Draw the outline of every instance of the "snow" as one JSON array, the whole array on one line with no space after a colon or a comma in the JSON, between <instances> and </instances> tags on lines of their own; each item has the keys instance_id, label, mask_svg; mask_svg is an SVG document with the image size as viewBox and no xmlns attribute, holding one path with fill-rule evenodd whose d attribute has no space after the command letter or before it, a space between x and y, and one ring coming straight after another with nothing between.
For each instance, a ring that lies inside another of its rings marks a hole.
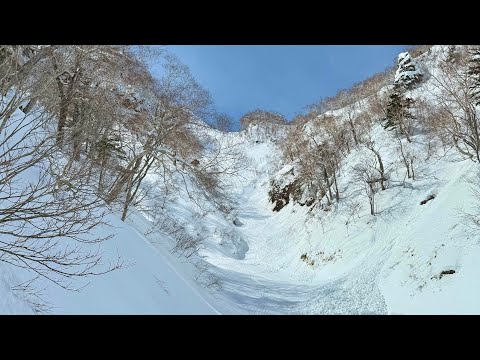
<instances>
[{"instance_id":1,"label":"snow","mask_svg":"<svg viewBox=\"0 0 480 360\"><path fill-rule=\"evenodd\" d=\"M408 52L403 52L398 55L398 66L395 75L394 83L402 82L406 82L411 79L412 79L416 76L421 74L421 73L417 66L415 61ZM409 68L413 68L416 70L409 70Z\"/></svg>"},{"instance_id":2,"label":"snow","mask_svg":"<svg viewBox=\"0 0 480 360\"><path fill-rule=\"evenodd\" d=\"M480 289L471 290L478 273L471 258L462 259L463 254L478 251L474 241L466 241L462 237L465 231L455 213L455 207L469 200L468 186L463 181L474 165L471 161L454 162L445 159L432 166L418 167L418 180L406 186L400 184L404 171L393 171L390 187L379 195L378 206L380 214L375 218L370 217L365 205L360 218L348 231L344 223L346 209L339 206L337 213L328 213L324 231L318 220L306 221L308 209L291 203L278 213L272 213L265 194L268 188L264 179L257 179L244 190L238 215L243 224L242 230L250 249L242 262L211 255L208 260L220 269L228 270L229 276L224 278L236 291L224 291L225 298L230 298L231 305L241 302L242 311L254 313L260 308L266 313L355 313L359 314L382 313L433 313L480 312L480 304L470 299L480 299ZM387 166L392 166L394 152L390 144L395 142L378 126L374 132L376 142L384 152ZM454 268L457 272L437 280L431 278L442 271ZM312 267L299 259L305 253L313 256L316 264ZM351 168L359 157L359 153L351 153L344 167ZM435 199L423 206L418 204L432 192L438 194ZM341 189L352 188L354 184L344 182L348 179L344 176L340 180ZM460 272L464 273L459 281L467 287L459 293L456 278ZM462 294L466 300L455 301L455 292ZM430 306L433 298L440 299L435 307ZM422 154L420 144L415 144L417 151ZM254 296L262 288L262 297ZM451 242L456 237L456 246Z\"/></svg>"},{"instance_id":3,"label":"snow","mask_svg":"<svg viewBox=\"0 0 480 360\"><path fill-rule=\"evenodd\" d=\"M285 165L278 173L280 175L285 175L289 172L293 170L293 165L289 164Z\"/></svg>"},{"instance_id":4,"label":"snow","mask_svg":"<svg viewBox=\"0 0 480 360\"><path fill-rule=\"evenodd\" d=\"M160 251L135 228L127 224L121 222L117 216L109 216L108 220L111 225L115 227L115 236L102 245L102 251L107 254L117 254L126 260L125 268L88 280L89 284L79 292L65 290L60 287L51 285L46 282L42 284L48 287L48 297L55 300L52 312L56 314L216 314L220 313L210 304L215 302L211 299L205 298L199 289L199 285L194 283L186 274L188 270L171 254ZM2 312L25 312L20 310L10 310L0 303ZM101 234L111 232L110 228L106 227L96 231Z\"/></svg>"},{"instance_id":5,"label":"snow","mask_svg":"<svg viewBox=\"0 0 480 360\"><path fill-rule=\"evenodd\" d=\"M11 268L0 262L0 313L7 314L34 314L32 307L28 303L27 299L20 292L12 290L13 287L22 283Z\"/></svg>"},{"instance_id":6,"label":"snow","mask_svg":"<svg viewBox=\"0 0 480 360\"><path fill-rule=\"evenodd\" d=\"M119 256L126 261L126 268L89 280L90 284L80 292L69 292L55 286L48 286L47 297L54 304L53 313L66 314L363 314L480 314L480 268L477 263L480 256L480 236L468 227L458 210L475 205L468 179L480 166L469 160L463 160L452 150L445 153L441 149L427 158L425 134L412 135L411 149L417 156L415 166L416 180L405 179L405 169L399 161L395 136L378 125L372 129L371 135L390 175L387 189L377 194L377 216L370 216L368 202L359 186L351 178L351 171L363 156L372 155L368 150L357 147L344 159L338 181L342 200L328 211L314 209L291 202L278 212L272 212L273 204L269 202L270 179L292 180L295 164L283 163L278 145L265 133L254 127L243 132L224 135L212 129L208 134L220 141L235 143L247 159L248 167L239 178L228 178L228 196L234 205L229 213L221 212L187 181L190 190L198 201L194 203L182 188L166 204L166 211L192 236L199 236L204 240L198 254L188 259L171 252L175 242L164 229L156 226L152 215L139 209L132 211L124 224L115 213L106 219L114 227L98 229L96 235L115 233L114 237L103 244L102 249L108 259ZM33 313L29 303L10 288L24 280L24 274L0 261L0 313ZM424 54L416 59L433 74L444 47L434 46L430 55ZM429 98L434 90L428 80L408 93L413 97ZM362 205L357 215L351 213L352 201ZM218 289L206 285L211 279L221 279ZM152 184L159 180L158 174L150 173L146 180ZM437 196L423 206L419 203L432 194ZM439 278L440 273L447 270L456 272ZM344 109L338 109L334 115L342 116ZM162 195L156 192L153 201Z\"/></svg>"}]
</instances>

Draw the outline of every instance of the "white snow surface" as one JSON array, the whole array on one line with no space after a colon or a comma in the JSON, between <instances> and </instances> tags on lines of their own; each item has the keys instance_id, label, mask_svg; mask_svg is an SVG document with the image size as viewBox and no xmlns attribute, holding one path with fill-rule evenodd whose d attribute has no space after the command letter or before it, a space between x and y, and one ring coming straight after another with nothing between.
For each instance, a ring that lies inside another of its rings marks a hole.
<instances>
[{"instance_id":1,"label":"white snow surface","mask_svg":"<svg viewBox=\"0 0 480 360\"><path fill-rule=\"evenodd\" d=\"M271 178L287 175L295 168L295 164L283 164L277 144L246 132L229 134L225 137L237 141L250 162L250 167L242 179L229 179L231 185L228 195L236 204L228 216L204 202L201 208L191 202L183 190L168 205L168 213L183 224L190 233L201 235L206 239L198 254L189 259L170 253L175 241L161 229L151 231L152 219L140 210L133 210L124 224L117 215L109 215L108 222L114 227L97 229L97 234L115 233L114 237L101 245L107 259L119 255L126 263L127 267L105 275L88 279L90 283L79 292L71 292L46 282L45 296L52 305L50 312L56 314L459 314L480 314L480 235L466 225L458 210L475 206L467 180L480 166L468 160L462 160L453 152L435 154L427 158L425 136L418 134L412 137L412 149L418 155L415 171L417 180L405 179L405 171L398 158L394 136L377 124L372 131L372 137L381 153L390 178L388 188L377 195L377 217L370 216L368 201L350 175L353 167L368 150L356 148L344 159L338 181L342 199L329 211L314 209L291 202L278 212L272 212L273 205L268 198ZM12 287L28 279L28 274L0 261L0 313L15 314L36 313L27 298ZM427 82L411 92L416 96L428 97ZM350 206L354 201L362 205L357 215L351 215ZM425 57L419 60L434 73L435 67ZM433 193L437 196L423 206L419 203ZM454 274L439 276L441 271L454 270ZM219 279L220 285L213 288L211 279ZM223 135L213 130L211 134L221 140ZM437 55L440 47L433 47L432 58ZM157 179L157 174L149 174L150 182Z\"/></svg>"},{"instance_id":2,"label":"white snow surface","mask_svg":"<svg viewBox=\"0 0 480 360\"><path fill-rule=\"evenodd\" d=\"M398 66L395 74L395 78L394 82L396 83L402 81L407 81L413 78L417 75L421 73L418 68L415 60L411 56L408 52L403 52L398 55ZM415 67L415 70L405 70L410 65Z\"/></svg>"}]
</instances>

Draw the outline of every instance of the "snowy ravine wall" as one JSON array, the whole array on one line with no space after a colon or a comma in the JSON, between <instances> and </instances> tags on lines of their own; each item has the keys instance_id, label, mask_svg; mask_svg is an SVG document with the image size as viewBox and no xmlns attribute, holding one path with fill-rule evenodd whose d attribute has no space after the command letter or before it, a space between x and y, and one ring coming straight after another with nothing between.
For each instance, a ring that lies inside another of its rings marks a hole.
<instances>
[{"instance_id":1,"label":"snowy ravine wall","mask_svg":"<svg viewBox=\"0 0 480 360\"><path fill-rule=\"evenodd\" d=\"M374 118L360 145L349 144L351 148L338 155L336 172L340 199L335 201L335 187L331 185L333 195L328 200L328 191L321 192L310 206L303 206L291 195L291 201L277 214L272 215L279 222L286 221L295 237L290 246L296 251L296 259L291 255L279 268L291 268L290 278L298 278L300 272L303 281L316 282L320 279L328 279L327 293L334 290L335 278L352 292L358 291L358 299L352 298L347 294L318 296L302 308L309 312L313 308L328 312L453 313L479 313L480 289L477 284L478 269L472 264L479 253L480 231L472 219L478 212L479 199L471 195L477 186L479 165L474 157L453 149L436 138L431 129L438 121L438 126L447 126L432 106L438 101L445 76L442 63L455 61L456 56L465 56L464 47L435 46L415 60L417 67L415 74L421 69L423 78L403 94L416 102L411 108L413 115L409 125L410 143L398 128L386 130L381 116ZM302 175L302 165L307 163L305 158L285 165L271 180L279 187L285 189ZM375 191L375 217L369 213L369 184L364 184L355 176L367 160L372 166ZM349 130L348 120L350 109L346 107L326 113ZM305 140L312 139L311 132L319 122L326 120L324 114L304 125ZM372 149L381 155L385 176L385 191L380 189L380 172L376 154ZM396 82L401 82L405 59L412 59L406 54L400 54ZM370 112L368 99L361 99L356 106L359 115ZM344 306L336 310L324 303L338 299ZM328 140L328 135L316 133L316 145ZM304 262L304 271L300 271L296 264ZM408 172L403 157L408 158L410 167ZM300 144L303 138L296 136L296 144ZM348 268L343 279L338 274ZM380 89L379 94L387 93L389 89ZM357 300L361 305L346 304ZM316 164L326 164L321 158ZM318 178L322 180L322 172L318 171ZM300 230L299 221L306 228Z\"/></svg>"},{"instance_id":2,"label":"snowy ravine wall","mask_svg":"<svg viewBox=\"0 0 480 360\"><path fill-rule=\"evenodd\" d=\"M251 127L239 133L224 133L211 129L204 130L213 145L198 161L205 164L218 148L229 149L221 163L233 162L241 157L242 170L236 176L222 175L222 193L207 194L190 179L179 175L170 180L177 185L171 195L155 190L133 209L123 224L117 214L110 215L108 222L114 226L114 237L101 247L106 254L115 257L118 252L130 266L94 279L80 294L49 286L43 295L52 305L52 313L106 313L311 314L359 314L480 313L480 268L476 265L480 256L480 232L474 222L480 200L471 195L478 181L479 164L448 143L440 125L448 126L446 115L431 108L442 92L438 82L445 78L440 64L459 61L463 47L435 46L413 60L423 78L400 95L415 100L408 109L412 117L393 112L392 128L387 128L381 105L388 105L394 81L374 94L341 108L316 116L298 128L293 125L282 125L282 137ZM30 313L35 311L32 300L10 289L28 278L16 268L0 263L0 313ZM161 174L151 170L146 179L145 190L163 182ZM147 210L161 200L164 212L160 215ZM354 140L349 120L356 126L357 145ZM273 184L282 196L272 199ZM369 202L373 191L374 216ZM377 152L384 166L381 174ZM282 204L274 212L278 199Z\"/></svg>"}]
</instances>

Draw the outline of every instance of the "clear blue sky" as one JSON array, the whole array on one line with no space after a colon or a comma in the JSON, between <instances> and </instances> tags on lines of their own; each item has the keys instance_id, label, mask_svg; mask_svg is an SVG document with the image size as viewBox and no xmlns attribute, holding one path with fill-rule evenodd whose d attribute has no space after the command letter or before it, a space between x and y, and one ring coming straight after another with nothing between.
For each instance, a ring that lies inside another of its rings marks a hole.
<instances>
[{"instance_id":1,"label":"clear blue sky","mask_svg":"<svg viewBox=\"0 0 480 360\"><path fill-rule=\"evenodd\" d=\"M407 47L403 45L386 46L382 45L327 46L263 45L173 45L166 47L178 56L180 60L189 66L192 73L198 82L211 93L217 109L232 116L237 126L240 117L247 112L259 108L279 112L290 120L297 114L303 111L306 106L325 96L332 96L340 89L349 87L356 82L364 79L392 65L396 56Z\"/></svg>"}]
</instances>

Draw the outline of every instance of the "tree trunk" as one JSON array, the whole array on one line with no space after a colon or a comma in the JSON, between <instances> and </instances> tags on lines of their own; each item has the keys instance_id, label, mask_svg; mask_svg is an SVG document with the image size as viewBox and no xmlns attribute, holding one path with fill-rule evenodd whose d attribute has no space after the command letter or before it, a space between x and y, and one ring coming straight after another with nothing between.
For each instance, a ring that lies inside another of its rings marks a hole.
<instances>
[{"instance_id":1,"label":"tree trunk","mask_svg":"<svg viewBox=\"0 0 480 360\"><path fill-rule=\"evenodd\" d=\"M43 58L52 53L59 45L52 45L47 48L40 49L37 53L26 62L20 66L19 70L14 74L8 77L8 79L4 82L2 92L5 96L10 88L15 84L20 86L27 78L30 74L35 65Z\"/></svg>"},{"instance_id":2,"label":"tree trunk","mask_svg":"<svg viewBox=\"0 0 480 360\"><path fill-rule=\"evenodd\" d=\"M75 102L75 110L73 116L74 116L73 123L73 130L72 134L73 150L72 155L75 160L79 160L81 152L82 135L83 125L83 117L81 113L80 105Z\"/></svg>"},{"instance_id":3,"label":"tree trunk","mask_svg":"<svg viewBox=\"0 0 480 360\"><path fill-rule=\"evenodd\" d=\"M127 193L123 208L121 219L122 222L125 221L127 214L128 208L130 204L131 200L131 192L132 188L133 174L130 178L130 179L127 186Z\"/></svg>"},{"instance_id":4,"label":"tree trunk","mask_svg":"<svg viewBox=\"0 0 480 360\"><path fill-rule=\"evenodd\" d=\"M375 201L375 195L374 191L373 184L369 184L370 189L370 193L371 192L369 197L370 205L371 215L375 216L375 207L374 209Z\"/></svg>"},{"instance_id":5,"label":"tree trunk","mask_svg":"<svg viewBox=\"0 0 480 360\"><path fill-rule=\"evenodd\" d=\"M100 171L98 185L98 190L99 194L102 194L103 192L103 180L105 168L105 163L106 163L103 158L100 165Z\"/></svg>"},{"instance_id":6,"label":"tree trunk","mask_svg":"<svg viewBox=\"0 0 480 360\"><path fill-rule=\"evenodd\" d=\"M35 104L36 102L36 98L31 98L27 105L23 108L23 110L24 114L28 114L31 110Z\"/></svg>"},{"instance_id":7,"label":"tree trunk","mask_svg":"<svg viewBox=\"0 0 480 360\"><path fill-rule=\"evenodd\" d=\"M379 163L381 179L381 188L383 192L386 189L384 183L385 178L384 167L381 157L378 151L376 150L372 147L371 149L375 154L377 157Z\"/></svg>"},{"instance_id":8,"label":"tree trunk","mask_svg":"<svg viewBox=\"0 0 480 360\"><path fill-rule=\"evenodd\" d=\"M68 104L66 104L66 100L62 98L60 108L59 119L57 129L56 139L57 145L61 148L63 147L64 133L64 128L66 124L67 112L67 110Z\"/></svg>"},{"instance_id":9,"label":"tree trunk","mask_svg":"<svg viewBox=\"0 0 480 360\"><path fill-rule=\"evenodd\" d=\"M76 58L75 67L76 69L68 83L64 84L60 78L60 75L57 76L57 87L59 92L60 104L59 119L57 131L57 145L61 148L63 147L64 137L64 130L66 123L67 118L70 105L73 99L74 91L76 84L79 79L81 71L80 70L79 57ZM52 64L56 72L60 72L56 60L54 56L52 56Z\"/></svg>"},{"instance_id":10,"label":"tree trunk","mask_svg":"<svg viewBox=\"0 0 480 360\"><path fill-rule=\"evenodd\" d=\"M351 129L355 144L356 145L358 145L358 142L356 132L353 124L353 120L350 120L349 122Z\"/></svg>"},{"instance_id":11,"label":"tree trunk","mask_svg":"<svg viewBox=\"0 0 480 360\"><path fill-rule=\"evenodd\" d=\"M154 156L150 157L147 157L141 170L139 172L136 166L135 172L132 177L127 187L128 191L127 192L126 199L124 204L122 216L121 220L124 221L127 215L129 207L135 198L137 194L141 184L142 180L144 179L154 162ZM138 176L137 174L136 178L134 174L138 171ZM133 187L136 189L132 192Z\"/></svg>"},{"instance_id":12,"label":"tree trunk","mask_svg":"<svg viewBox=\"0 0 480 360\"><path fill-rule=\"evenodd\" d=\"M336 201L339 202L339 192L337 182L337 178L335 172L335 170L333 173L335 189L336 193L335 195L336 197Z\"/></svg>"},{"instance_id":13,"label":"tree trunk","mask_svg":"<svg viewBox=\"0 0 480 360\"><path fill-rule=\"evenodd\" d=\"M399 130L400 128L400 133L404 135L409 143L411 143L411 140L407 130L406 131L405 125L403 119L404 118L400 118L398 122Z\"/></svg>"},{"instance_id":14,"label":"tree trunk","mask_svg":"<svg viewBox=\"0 0 480 360\"><path fill-rule=\"evenodd\" d=\"M397 138L397 139L399 143L401 155L405 166L406 166L407 172L407 176L410 180L411 176L410 169L410 165L407 158L406 158L404 153L403 150L403 146L401 140L402 139ZM412 163L413 166L413 161L414 160L410 159Z\"/></svg>"},{"instance_id":15,"label":"tree trunk","mask_svg":"<svg viewBox=\"0 0 480 360\"><path fill-rule=\"evenodd\" d=\"M328 186L328 191L330 196L330 200L331 198L333 201L333 196L331 190L330 181L329 183L328 175L326 169L325 165L324 167L323 165L324 173L324 181L325 181L327 188Z\"/></svg>"},{"instance_id":16,"label":"tree trunk","mask_svg":"<svg viewBox=\"0 0 480 360\"><path fill-rule=\"evenodd\" d=\"M412 142L409 135L407 131L404 131L404 134L408 142L411 143Z\"/></svg>"},{"instance_id":17,"label":"tree trunk","mask_svg":"<svg viewBox=\"0 0 480 360\"><path fill-rule=\"evenodd\" d=\"M130 170L126 169L125 168L125 172L113 183L112 189L106 199L106 201L107 205L111 204L112 201L116 199L122 188L128 180L131 175L131 174Z\"/></svg>"},{"instance_id":18,"label":"tree trunk","mask_svg":"<svg viewBox=\"0 0 480 360\"><path fill-rule=\"evenodd\" d=\"M410 165L412 177L413 180L415 180L415 175L413 165L413 159L410 159Z\"/></svg>"}]
</instances>

